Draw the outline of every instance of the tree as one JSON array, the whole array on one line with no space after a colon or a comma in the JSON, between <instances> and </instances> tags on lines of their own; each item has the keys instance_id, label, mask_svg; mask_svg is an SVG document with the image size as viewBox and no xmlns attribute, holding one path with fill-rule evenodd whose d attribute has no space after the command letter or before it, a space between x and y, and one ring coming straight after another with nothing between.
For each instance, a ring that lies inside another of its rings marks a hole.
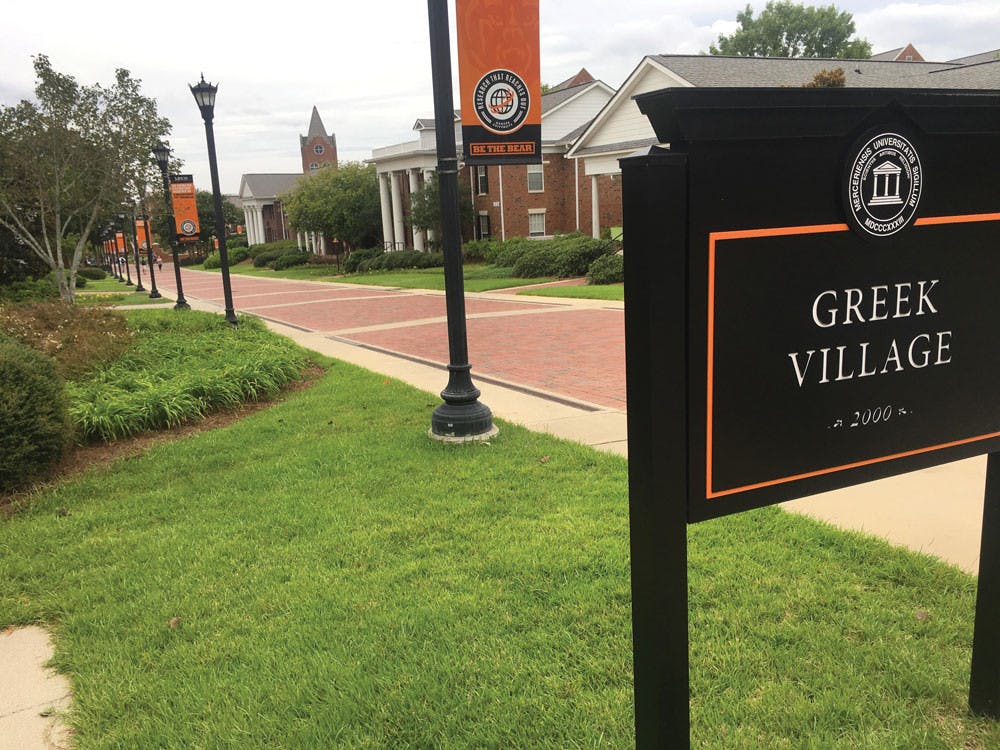
<instances>
[{"instance_id":1,"label":"tree","mask_svg":"<svg viewBox=\"0 0 1000 750\"><path fill-rule=\"evenodd\" d=\"M811 81L803 85L803 87L812 88L844 88L846 85L846 77L843 68L837 68L832 70L823 69L813 77Z\"/></svg>"},{"instance_id":2,"label":"tree","mask_svg":"<svg viewBox=\"0 0 1000 750\"><path fill-rule=\"evenodd\" d=\"M149 154L150 145L168 135L170 122L158 116L155 101L141 95L139 82L125 69L117 69L113 86L82 86L72 77L55 71L44 54L33 57L36 76L35 101L23 100L16 105L0 106L0 223L52 270L63 301L73 302L76 274L86 246L106 218L120 211L123 201L135 201L158 176Z\"/></svg>"},{"instance_id":3,"label":"tree","mask_svg":"<svg viewBox=\"0 0 1000 750\"><path fill-rule=\"evenodd\" d=\"M381 244L381 213L379 192L374 165L365 165L359 162L342 162L337 168L326 167L300 179L293 190L281 198L283 206L291 226L297 230L318 232L345 242L351 247L371 247Z\"/></svg>"},{"instance_id":4,"label":"tree","mask_svg":"<svg viewBox=\"0 0 1000 750\"><path fill-rule=\"evenodd\" d=\"M201 242L210 243L215 233L216 226L215 219L215 207L213 193L209 191L196 191L196 204L199 220ZM234 231L236 226L244 223L244 216L232 203L223 197L222 201L223 219L227 232Z\"/></svg>"},{"instance_id":5,"label":"tree","mask_svg":"<svg viewBox=\"0 0 1000 750\"><path fill-rule=\"evenodd\" d=\"M434 231L437 237L441 237L441 214L438 176L435 170L430 181L424 184L424 188L411 197L412 224L419 229ZM461 226L467 226L473 224L475 217L475 212L469 192L459 189L459 214Z\"/></svg>"},{"instance_id":6,"label":"tree","mask_svg":"<svg viewBox=\"0 0 1000 750\"><path fill-rule=\"evenodd\" d=\"M871 57L871 45L867 40L849 39L856 32L852 14L839 11L833 5L821 7L806 6L782 0L771 0L758 17L754 18L752 9L749 5L736 16L740 27L730 35L719 35L718 44L710 46L710 55L748 56L847 58L861 59Z\"/></svg>"}]
</instances>

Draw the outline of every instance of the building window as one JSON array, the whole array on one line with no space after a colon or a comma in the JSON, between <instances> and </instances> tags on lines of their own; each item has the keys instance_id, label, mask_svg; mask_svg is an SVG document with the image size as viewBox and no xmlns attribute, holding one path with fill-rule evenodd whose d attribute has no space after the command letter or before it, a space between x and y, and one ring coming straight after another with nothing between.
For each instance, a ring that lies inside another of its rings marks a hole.
<instances>
[{"instance_id":1,"label":"building window","mask_svg":"<svg viewBox=\"0 0 1000 750\"><path fill-rule=\"evenodd\" d=\"M536 237L545 236L545 213L544 209L539 211L529 211L529 236Z\"/></svg>"},{"instance_id":2,"label":"building window","mask_svg":"<svg viewBox=\"0 0 1000 750\"><path fill-rule=\"evenodd\" d=\"M478 216L477 229L478 239L489 239L491 236L491 223L489 214L485 212L480 212Z\"/></svg>"},{"instance_id":3,"label":"building window","mask_svg":"<svg viewBox=\"0 0 1000 750\"><path fill-rule=\"evenodd\" d=\"M488 185L488 170L487 166L477 166L477 174L476 178L477 190L477 194L483 195L484 194L488 194L489 190Z\"/></svg>"},{"instance_id":4,"label":"building window","mask_svg":"<svg viewBox=\"0 0 1000 750\"><path fill-rule=\"evenodd\" d=\"M309 170L310 172L314 172L318 170L319 168L319 164L315 162L313 162L309 164Z\"/></svg>"},{"instance_id":5,"label":"building window","mask_svg":"<svg viewBox=\"0 0 1000 750\"><path fill-rule=\"evenodd\" d=\"M320 144L316 144L313 149L315 154L320 155L324 153L324 146Z\"/></svg>"},{"instance_id":6,"label":"building window","mask_svg":"<svg viewBox=\"0 0 1000 750\"><path fill-rule=\"evenodd\" d=\"M544 192L544 187L543 164L529 164L527 167L527 184L528 192Z\"/></svg>"}]
</instances>

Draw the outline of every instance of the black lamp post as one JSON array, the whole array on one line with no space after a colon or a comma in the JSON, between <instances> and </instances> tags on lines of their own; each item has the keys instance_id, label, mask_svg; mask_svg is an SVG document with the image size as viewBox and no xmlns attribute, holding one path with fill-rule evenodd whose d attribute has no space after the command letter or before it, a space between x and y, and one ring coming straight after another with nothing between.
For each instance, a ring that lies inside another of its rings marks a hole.
<instances>
[{"instance_id":1,"label":"black lamp post","mask_svg":"<svg viewBox=\"0 0 1000 750\"><path fill-rule=\"evenodd\" d=\"M156 286L154 267L154 258L150 228L147 216L143 213L141 217L146 246L147 266L149 270L150 282L150 292L149 297L152 299L157 299L162 297Z\"/></svg>"},{"instance_id":2,"label":"black lamp post","mask_svg":"<svg viewBox=\"0 0 1000 750\"><path fill-rule=\"evenodd\" d=\"M133 254L137 276L137 285L133 292L144 292L147 290L142 286L140 255L140 251L134 211L134 206L130 215L122 215L123 221L131 221L131 226L133 238Z\"/></svg>"},{"instance_id":3,"label":"black lamp post","mask_svg":"<svg viewBox=\"0 0 1000 750\"><path fill-rule=\"evenodd\" d=\"M143 292L147 290L142 284L142 271L139 270L139 247L135 230L135 217L128 214L118 214L118 218L122 221L122 235L125 239L125 268L128 269L128 224L131 219L132 225L132 256L135 261L135 288L132 292Z\"/></svg>"},{"instance_id":4,"label":"black lamp post","mask_svg":"<svg viewBox=\"0 0 1000 750\"><path fill-rule=\"evenodd\" d=\"M168 229L168 242L171 248L175 277L177 296L174 310L185 310L190 309L190 305L186 302L183 292L180 269L178 258L176 233L169 182L168 172L170 149L165 143L160 142L152 147L152 152L161 172Z\"/></svg>"},{"instance_id":5,"label":"black lamp post","mask_svg":"<svg viewBox=\"0 0 1000 750\"><path fill-rule=\"evenodd\" d=\"M234 325L238 323L234 309L231 289L225 228L215 146L213 123L215 101L218 87L206 82L202 73L201 79L198 84L189 87L198 105L205 124L214 203L216 236L218 240L225 305L226 320Z\"/></svg>"},{"instance_id":6,"label":"black lamp post","mask_svg":"<svg viewBox=\"0 0 1000 750\"><path fill-rule=\"evenodd\" d=\"M125 232L125 218L124 214L119 214L119 224L121 225L122 243L123 247L119 261L124 268L126 277L126 286L134 286L131 279L128 261L128 249L127 236ZM116 232L116 251L117 249L117 230Z\"/></svg>"},{"instance_id":7,"label":"black lamp post","mask_svg":"<svg viewBox=\"0 0 1000 750\"><path fill-rule=\"evenodd\" d=\"M462 441L485 440L497 433L490 408L478 401L481 392L473 385L468 359L464 291L461 251L461 230L458 209L458 162L455 142L447 0L428 0L432 71L442 228L441 239L444 261L449 347L449 381L441 396L445 403L438 406L432 413L430 435L436 439Z\"/></svg>"}]
</instances>

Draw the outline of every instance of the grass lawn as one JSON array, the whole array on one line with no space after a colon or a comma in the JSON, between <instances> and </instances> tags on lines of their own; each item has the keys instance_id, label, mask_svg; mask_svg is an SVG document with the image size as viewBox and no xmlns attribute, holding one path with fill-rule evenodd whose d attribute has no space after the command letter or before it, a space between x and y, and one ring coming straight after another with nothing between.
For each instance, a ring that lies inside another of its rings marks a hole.
<instances>
[{"instance_id":1,"label":"grass lawn","mask_svg":"<svg viewBox=\"0 0 1000 750\"><path fill-rule=\"evenodd\" d=\"M518 292L519 295L523 295L568 298L577 298L624 301L624 284L612 284L610 285L590 285L555 287L546 287L535 289L529 289Z\"/></svg>"},{"instance_id":2,"label":"grass lawn","mask_svg":"<svg viewBox=\"0 0 1000 750\"><path fill-rule=\"evenodd\" d=\"M149 298L148 288L145 293L136 293L130 288L126 291L103 292L89 291L89 283L88 289L78 290L75 295L75 303L79 305L95 305L102 306L160 304L173 303L172 299L165 297L154 299Z\"/></svg>"},{"instance_id":3,"label":"grass lawn","mask_svg":"<svg viewBox=\"0 0 1000 750\"><path fill-rule=\"evenodd\" d=\"M336 267L306 265L293 267L279 271L263 268L255 268L249 263L231 267L231 273L272 278L303 279L392 287L438 290L444 290L444 274L442 268L384 271L336 276ZM555 279L549 277L527 279L512 277L509 269L497 268L481 264L464 264L464 290L472 292L479 292L548 282ZM207 270L200 266L192 266L193 270Z\"/></svg>"},{"instance_id":4,"label":"grass lawn","mask_svg":"<svg viewBox=\"0 0 1000 750\"><path fill-rule=\"evenodd\" d=\"M632 746L630 608L626 460L509 425L489 445L444 446L425 437L437 397L338 362L316 386L229 427L157 446L143 456L100 468L36 497L30 509L0 523L0 625L41 622L54 628L57 666L72 678L78 748L626 748ZM986 749L1000 747L1000 725L968 716L966 702L975 590L974 579L944 564L772 508L694 526L689 532L693 742L696 748Z\"/></svg>"}]
</instances>

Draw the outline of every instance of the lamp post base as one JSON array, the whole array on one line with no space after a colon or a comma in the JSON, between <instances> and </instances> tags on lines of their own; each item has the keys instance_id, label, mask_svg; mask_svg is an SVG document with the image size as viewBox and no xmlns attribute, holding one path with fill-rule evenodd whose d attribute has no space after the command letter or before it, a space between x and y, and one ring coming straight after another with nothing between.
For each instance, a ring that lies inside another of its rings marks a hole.
<instances>
[{"instance_id":1,"label":"lamp post base","mask_svg":"<svg viewBox=\"0 0 1000 750\"><path fill-rule=\"evenodd\" d=\"M189 304L185 302L177 301L173 308L175 310L190 310L191 308Z\"/></svg>"},{"instance_id":2,"label":"lamp post base","mask_svg":"<svg viewBox=\"0 0 1000 750\"><path fill-rule=\"evenodd\" d=\"M446 388L441 395L445 402L437 407L432 414L429 434L431 438L445 442L467 442L488 440L498 433L498 429L493 423L491 410L485 405L478 401L480 393L469 381L467 387L458 389ZM460 381L468 377L468 367L451 369L453 378L457 375Z\"/></svg>"}]
</instances>

